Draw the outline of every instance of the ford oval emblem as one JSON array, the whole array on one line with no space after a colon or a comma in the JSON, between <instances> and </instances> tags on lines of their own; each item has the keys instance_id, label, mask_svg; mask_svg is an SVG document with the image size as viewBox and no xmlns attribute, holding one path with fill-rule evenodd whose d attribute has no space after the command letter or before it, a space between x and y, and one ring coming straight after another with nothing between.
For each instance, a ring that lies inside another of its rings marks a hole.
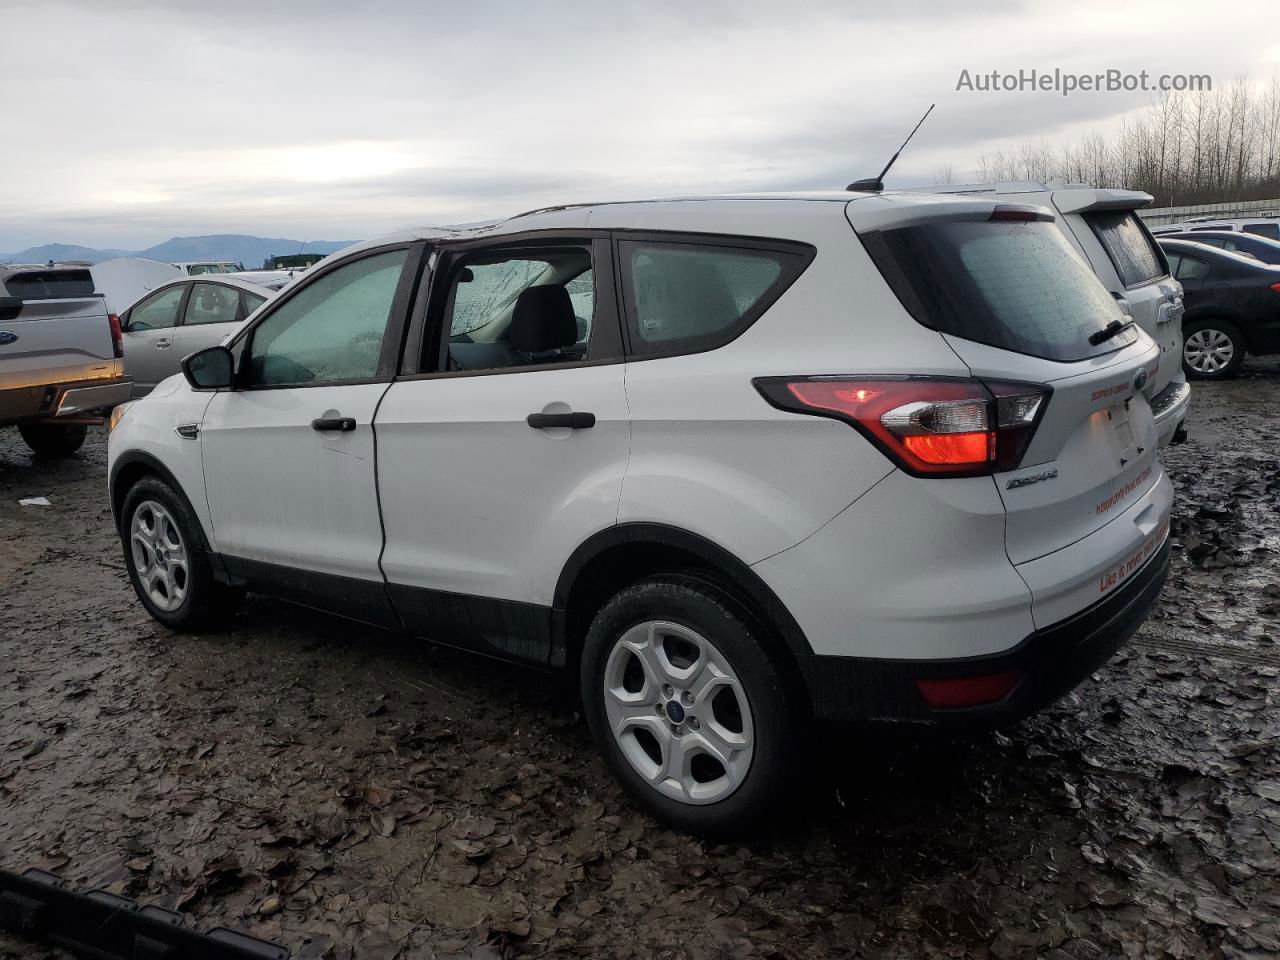
<instances>
[{"instance_id":1,"label":"ford oval emblem","mask_svg":"<svg viewBox=\"0 0 1280 960\"><path fill-rule=\"evenodd\" d=\"M1134 378L1134 385L1135 391L1141 391L1145 386L1148 379L1148 375L1146 369L1144 368L1138 371Z\"/></svg>"},{"instance_id":2,"label":"ford oval emblem","mask_svg":"<svg viewBox=\"0 0 1280 960\"><path fill-rule=\"evenodd\" d=\"M8 331L0 331L0 346L12 344L19 339L18 335Z\"/></svg>"}]
</instances>

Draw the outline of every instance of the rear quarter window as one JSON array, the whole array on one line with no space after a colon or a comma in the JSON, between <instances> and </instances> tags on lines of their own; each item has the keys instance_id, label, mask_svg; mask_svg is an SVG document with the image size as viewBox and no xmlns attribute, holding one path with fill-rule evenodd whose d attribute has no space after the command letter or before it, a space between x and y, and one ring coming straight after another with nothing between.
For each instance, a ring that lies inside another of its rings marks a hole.
<instances>
[{"instance_id":1,"label":"rear quarter window","mask_svg":"<svg viewBox=\"0 0 1280 960\"><path fill-rule=\"evenodd\" d=\"M1242 228L1243 232L1265 237L1274 240L1280 240L1280 225L1273 223L1253 223L1245 224Z\"/></svg>"},{"instance_id":2,"label":"rear quarter window","mask_svg":"<svg viewBox=\"0 0 1280 960\"><path fill-rule=\"evenodd\" d=\"M1127 288L1141 285L1167 275L1166 267L1153 240L1136 215L1129 211L1096 211L1081 215L1103 246L1112 262L1123 285Z\"/></svg>"},{"instance_id":3,"label":"rear quarter window","mask_svg":"<svg viewBox=\"0 0 1280 960\"><path fill-rule=\"evenodd\" d=\"M721 346L737 337L781 296L813 258L813 248L779 241L779 247L720 245L714 241L654 240L625 240L619 244L630 353L649 356L696 352Z\"/></svg>"},{"instance_id":4,"label":"rear quarter window","mask_svg":"<svg viewBox=\"0 0 1280 960\"><path fill-rule=\"evenodd\" d=\"M960 338L1055 361L1072 361L1106 353L1132 342L1136 334L1128 330L1099 345L1089 344L1089 336L1122 316L1117 304L1053 222L959 222L933 223L862 233L861 240L879 269L910 314L923 325Z\"/></svg>"}]
</instances>

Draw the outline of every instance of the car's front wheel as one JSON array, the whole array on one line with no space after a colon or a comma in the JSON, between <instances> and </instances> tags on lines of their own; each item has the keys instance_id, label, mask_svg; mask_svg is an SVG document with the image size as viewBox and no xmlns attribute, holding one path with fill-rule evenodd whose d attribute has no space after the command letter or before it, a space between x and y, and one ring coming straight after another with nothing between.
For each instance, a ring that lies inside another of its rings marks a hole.
<instances>
[{"instance_id":1,"label":"car's front wheel","mask_svg":"<svg viewBox=\"0 0 1280 960\"><path fill-rule=\"evenodd\" d=\"M27 446L38 456L54 458L69 456L77 451L84 443L87 433L86 425L79 424L31 423L19 425L19 432Z\"/></svg>"},{"instance_id":2,"label":"car's front wheel","mask_svg":"<svg viewBox=\"0 0 1280 960\"><path fill-rule=\"evenodd\" d=\"M152 617L173 629L196 630L212 625L235 604L238 597L235 592L215 580L196 517L185 499L158 477L144 477L126 493L121 514L120 533L130 580L139 598Z\"/></svg>"},{"instance_id":3,"label":"car's front wheel","mask_svg":"<svg viewBox=\"0 0 1280 960\"><path fill-rule=\"evenodd\" d=\"M1237 375L1246 355L1245 343L1239 329L1231 322L1219 320L1198 320L1184 326L1183 366L1187 377L1197 379L1226 379Z\"/></svg>"},{"instance_id":4,"label":"car's front wheel","mask_svg":"<svg viewBox=\"0 0 1280 960\"><path fill-rule=\"evenodd\" d=\"M698 577L674 575L647 579L620 592L595 616L584 646L580 680L587 720L609 767L633 798L671 825L694 832L720 834L738 831L755 822L775 804L785 787L792 758L797 749L802 715L779 666L764 645L762 629L728 593Z\"/></svg>"}]
</instances>

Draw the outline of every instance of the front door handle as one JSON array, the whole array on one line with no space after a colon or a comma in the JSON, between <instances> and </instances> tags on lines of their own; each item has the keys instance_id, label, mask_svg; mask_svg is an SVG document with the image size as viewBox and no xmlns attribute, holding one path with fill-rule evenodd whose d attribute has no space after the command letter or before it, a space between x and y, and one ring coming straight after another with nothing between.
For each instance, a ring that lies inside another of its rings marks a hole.
<instances>
[{"instance_id":1,"label":"front door handle","mask_svg":"<svg viewBox=\"0 0 1280 960\"><path fill-rule=\"evenodd\" d=\"M527 416L526 421L530 427L537 429L543 429L559 427L566 427L572 429L588 429L593 427L596 421L595 414L588 412L572 412L555 414L539 413L532 413Z\"/></svg>"},{"instance_id":2,"label":"front door handle","mask_svg":"<svg viewBox=\"0 0 1280 960\"><path fill-rule=\"evenodd\" d=\"M356 430L356 419L348 417L339 417L337 418L324 418L314 419L311 423L312 428L317 431L329 431L350 432Z\"/></svg>"}]
</instances>

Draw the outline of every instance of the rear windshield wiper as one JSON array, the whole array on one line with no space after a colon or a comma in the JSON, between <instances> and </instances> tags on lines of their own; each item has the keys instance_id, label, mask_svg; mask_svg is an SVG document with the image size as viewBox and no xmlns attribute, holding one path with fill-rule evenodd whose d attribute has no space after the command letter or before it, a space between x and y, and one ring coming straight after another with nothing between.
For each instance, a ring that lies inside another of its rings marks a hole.
<instances>
[{"instance_id":1,"label":"rear windshield wiper","mask_svg":"<svg viewBox=\"0 0 1280 960\"><path fill-rule=\"evenodd\" d=\"M1097 346L1110 340L1135 322L1131 317L1124 320L1113 319L1102 329L1091 334L1088 338L1090 345Z\"/></svg>"}]
</instances>

